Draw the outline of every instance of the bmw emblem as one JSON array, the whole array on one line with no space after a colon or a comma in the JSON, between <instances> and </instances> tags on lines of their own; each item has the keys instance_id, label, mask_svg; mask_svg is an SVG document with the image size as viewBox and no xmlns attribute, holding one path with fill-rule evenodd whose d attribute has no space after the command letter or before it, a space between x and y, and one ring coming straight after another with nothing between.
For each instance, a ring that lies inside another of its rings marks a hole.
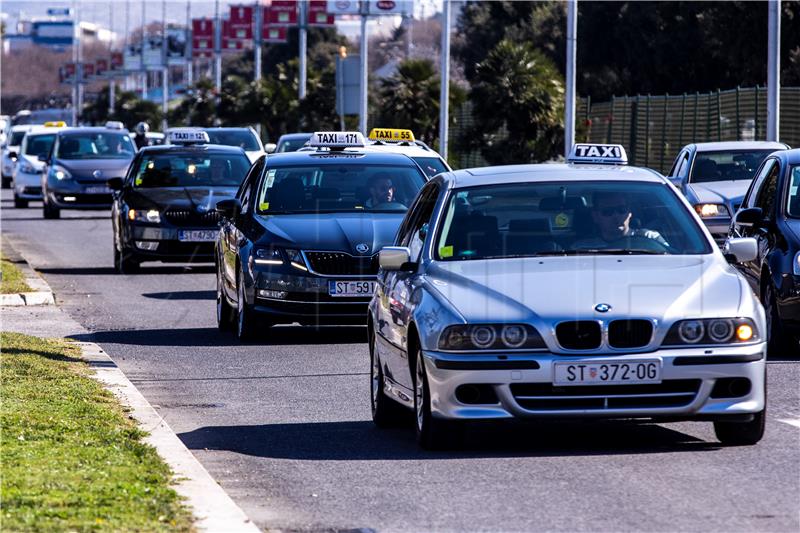
<instances>
[{"instance_id":1,"label":"bmw emblem","mask_svg":"<svg viewBox=\"0 0 800 533\"><path fill-rule=\"evenodd\" d=\"M612 307L610 304L604 303L598 303L594 308L594 310L601 313L605 313L609 311Z\"/></svg>"},{"instance_id":2,"label":"bmw emblem","mask_svg":"<svg viewBox=\"0 0 800 533\"><path fill-rule=\"evenodd\" d=\"M358 243L355 248L358 253L364 254L368 252L370 248L368 244L364 243Z\"/></svg>"},{"instance_id":3,"label":"bmw emblem","mask_svg":"<svg viewBox=\"0 0 800 533\"><path fill-rule=\"evenodd\" d=\"M94 178L101 178L103 174L101 170L95 170L92 174Z\"/></svg>"}]
</instances>

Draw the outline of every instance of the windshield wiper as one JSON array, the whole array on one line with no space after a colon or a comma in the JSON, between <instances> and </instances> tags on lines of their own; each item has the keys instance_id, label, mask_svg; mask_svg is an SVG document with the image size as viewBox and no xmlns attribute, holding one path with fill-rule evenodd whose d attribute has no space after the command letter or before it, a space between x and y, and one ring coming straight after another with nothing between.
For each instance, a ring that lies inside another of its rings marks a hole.
<instances>
[{"instance_id":1,"label":"windshield wiper","mask_svg":"<svg viewBox=\"0 0 800 533\"><path fill-rule=\"evenodd\" d=\"M580 255L584 254L611 255L636 255L640 254L647 255L668 255L668 251L660 251L648 249L609 248L585 248L587 249L567 250L560 253L564 255ZM557 255L559 252L545 252L548 254Z\"/></svg>"}]
</instances>

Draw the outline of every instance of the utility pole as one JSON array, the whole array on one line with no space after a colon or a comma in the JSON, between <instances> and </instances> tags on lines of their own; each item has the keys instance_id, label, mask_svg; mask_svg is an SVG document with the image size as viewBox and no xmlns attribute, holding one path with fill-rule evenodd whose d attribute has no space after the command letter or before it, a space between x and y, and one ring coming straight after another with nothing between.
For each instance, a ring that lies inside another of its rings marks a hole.
<instances>
[{"instance_id":1,"label":"utility pole","mask_svg":"<svg viewBox=\"0 0 800 533\"><path fill-rule=\"evenodd\" d=\"M780 101L780 28L781 4L780 0L769 0L768 11L768 46L767 115L767 141L779 141Z\"/></svg>"},{"instance_id":2,"label":"utility pole","mask_svg":"<svg viewBox=\"0 0 800 533\"><path fill-rule=\"evenodd\" d=\"M108 109L109 116L113 116L115 105L115 87L116 83L114 75L110 68L110 64L109 67L108 74L109 84L108 88L109 92L109 111ZM109 4L109 31L113 33L114 20L113 13L113 4ZM113 52L113 40L109 38L109 53Z\"/></svg>"},{"instance_id":3,"label":"utility pole","mask_svg":"<svg viewBox=\"0 0 800 533\"><path fill-rule=\"evenodd\" d=\"M221 50L221 23L219 11L219 0L215 0L215 28L214 43L215 69L215 86L217 94L221 94L221 71L222 67Z\"/></svg>"},{"instance_id":4,"label":"utility pole","mask_svg":"<svg viewBox=\"0 0 800 533\"><path fill-rule=\"evenodd\" d=\"M442 53L440 65L441 73L440 78L441 82L440 93L440 117L439 140L440 155L447 161L448 145L449 123L449 89L450 51L450 29L451 7L450 0L443 0L443 13L442 30L441 53Z\"/></svg>"},{"instance_id":5,"label":"utility pole","mask_svg":"<svg viewBox=\"0 0 800 533\"><path fill-rule=\"evenodd\" d=\"M564 151L565 157L568 157L575 140L575 80L576 58L577 16L577 0L567 0L567 44L566 71L566 91L565 114L565 142Z\"/></svg>"},{"instance_id":6,"label":"utility pole","mask_svg":"<svg viewBox=\"0 0 800 533\"><path fill-rule=\"evenodd\" d=\"M253 38L254 36L254 81L259 82L262 77L262 47L263 9L260 0L257 0L255 5L254 12L255 24Z\"/></svg>"},{"instance_id":7,"label":"utility pole","mask_svg":"<svg viewBox=\"0 0 800 533\"><path fill-rule=\"evenodd\" d=\"M301 0L299 3L299 53L299 86L298 95L300 100L304 100L306 96L307 74L307 19L308 7L307 2Z\"/></svg>"},{"instance_id":8,"label":"utility pole","mask_svg":"<svg viewBox=\"0 0 800 533\"><path fill-rule=\"evenodd\" d=\"M168 111L169 71L167 43L168 45L167 33L166 10L166 0L162 0L162 116L163 114L161 131L166 132L168 125L167 115Z\"/></svg>"},{"instance_id":9,"label":"utility pole","mask_svg":"<svg viewBox=\"0 0 800 533\"><path fill-rule=\"evenodd\" d=\"M359 129L365 135L367 135L368 107L368 45L367 22L368 18L367 12L368 6L368 2L362 2L361 13L360 57L360 73L361 77L360 84L360 106Z\"/></svg>"},{"instance_id":10,"label":"utility pole","mask_svg":"<svg viewBox=\"0 0 800 533\"><path fill-rule=\"evenodd\" d=\"M124 37L123 60L123 69L125 76L123 85L125 90L131 90L131 83L130 76L126 69L125 70L124 59L125 53L128 52L130 25L129 27L130 19L130 0L126 0L125 5L125 33Z\"/></svg>"},{"instance_id":11,"label":"utility pole","mask_svg":"<svg viewBox=\"0 0 800 533\"><path fill-rule=\"evenodd\" d=\"M78 77L79 73L78 56L78 43L80 40L80 34L79 36L80 27L77 9L77 4L76 0L73 0L73 32L72 55L72 60L75 67L75 71L73 75L72 98L72 105L71 126L77 126L78 114L78 85L79 81Z\"/></svg>"},{"instance_id":12,"label":"utility pole","mask_svg":"<svg viewBox=\"0 0 800 533\"><path fill-rule=\"evenodd\" d=\"M77 49L78 61L76 67L76 78L79 80L77 86L77 108L76 113L79 119L83 108L84 93L83 88L84 77L83 60L82 31L80 22L81 18L81 11L80 13L81 4L80 0L78 0L76 13L75 17L78 25L78 36Z\"/></svg>"},{"instance_id":13,"label":"utility pole","mask_svg":"<svg viewBox=\"0 0 800 533\"><path fill-rule=\"evenodd\" d=\"M142 86L141 97L143 100L147 98L147 87L148 77L144 62L144 56L146 36L146 12L145 8L146 4L146 0L141 0L142 5L141 8L142 17L141 18L142 22L141 31L140 63L142 78Z\"/></svg>"},{"instance_id":14,"label":"utility pole","mask_svg":"<svg viewBox=\"0 0 800 533\"><path fill-rule=\"evenodd\" d=\"M193 37L192 32L191 9L191 1L187 0L186 7L186 22L187 28L186 32L188 51L187 49L186 66L186 77L185 81L187 90L192 85L193 81Z\"/></svg>"}]
</instances>

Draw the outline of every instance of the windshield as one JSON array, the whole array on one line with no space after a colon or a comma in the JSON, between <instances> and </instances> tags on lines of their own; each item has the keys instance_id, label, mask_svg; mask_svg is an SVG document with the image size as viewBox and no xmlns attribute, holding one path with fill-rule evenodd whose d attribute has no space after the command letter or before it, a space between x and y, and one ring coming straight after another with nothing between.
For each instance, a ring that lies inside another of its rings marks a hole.
<instances>
[{"instance_id":1,"label":"windshield","mask_svg":"<svg viewBox=\"0 0 800 533\"><path fill-rule=\"evenodd\" d=\"M252 132L248 130L206 130L211 144L215 144L240 147L247 151L257 151L261 149L256 138Z\"/></svg>"},{"instance_id":2,"label":"windshield","mask_svg":"<svg viewBox=\"0 0 800 533\"><path fill-rule=\"evenodd\" d=\"M441 159L434 157L411 157L422 169L429 178L448 170Z\"/></svg>"},{"instance_id":3,"label":"windshield","mask_svg":"<svg viewBox=\"0 0 800 533\"><path fill-rule=\"evenodd\" d=\"M601 254L705 254L711 251L706 238L688 211L672 191L664 184L640 182L571 182L529 183L483 186L454 191L450 198L449 206L441 222L436 243L436 258L440 260L461 260L527 256Z\"/></svg>"},{"instance_id":4,"label":"windshield","mask_svg":"<svg viewBox=\"0 0 800 533\"><path fill-rule=\"evenodd\" d=\"M306 142L311 138L309 137L302 137L304 138L289 139L281 140L278 145L276 149L276 153L287 152L291 152L296 151L304 146Z\"/></svg>"},{"instance_id":5,"label":"windshield","mask_svg":"<svg viewBox=\"0 0 800 533\"><path fill-rule=\"evenodd\" d=\"M59 142L56 158L69 160L86 159L131 159L135 152L132 142L127 134L106 132L83 132L62 136Z\"/></svg>"},{"instance_id":6,"label":"windshield","mask_svg":"<svg viewBox=\"0 0 800 533\"><path fill-rule=\"evenodd\" d=\"M55 139L55 134L45 134L41 135L27 136L25 151L24 150L25 155L30 155L36 157L49 154Z\"/></svg>"},{"instance_id":7,"label":"windshield","mask_svg":"<svg viewBox=\"0 0 800 533\"><path fill-rule=\"evenodd\" d=\"M27 132L25 131L16 131L11 133L10 140L8 143L9 146L19 146L22 140Z\"/></svg>"},{"instance_id":8,"label":"windshield","mask_svg":"<svg viewBox=\"0 0 800 533\"><path fill-rule=\"evenodd\" d=\"M742 180L750 180L754 178L755 172L766 157L775 150L738 150L697 153L689 181L696 183L719 181Z\"/></svg>"},{"instance_id":9,"label":"windshield","mask_svg":"<svg viewBox=\"0 0 800 533\"><path fill-rule=\"evenodd\" d=\"M790 173L791 178L788 193L787 212L791 217L800 218L800 166L792 166Z\"/></svg>"},{"instance_id":10,"label":"windshield","mask_svg":"<svg viewBox=\"0 0 800 533\"><path fill-rule=\"evenodd\" d=\"M321 166L272 168L268 170L259 197L258 211L263 214L290 213L311 213L329 211L341 212L347 211L402 212L406 210L424 183L424 178L417 168L380 165L359 165L342 163Z\"/></svg>"},{"instance_id":11,"label":"windshield","mask_svg":"<svg viewBox=\"0 0 800 533\"><path fill-rule=\"evenodd\" d=\"M250 165L249 161L244 154L201 153L197 154L177 154L171 153L143 155L138 165L134 179L134 187L139 188L212 186L225 187L238 187L249 169Z\"/></svg>"}]
</instances>

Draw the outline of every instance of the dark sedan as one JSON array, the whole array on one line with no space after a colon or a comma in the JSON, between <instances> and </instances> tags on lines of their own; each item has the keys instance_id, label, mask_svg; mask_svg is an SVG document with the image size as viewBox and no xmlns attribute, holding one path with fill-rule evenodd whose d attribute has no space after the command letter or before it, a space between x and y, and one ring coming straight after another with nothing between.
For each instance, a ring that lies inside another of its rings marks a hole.
<instances>
[{"instance_id":1,"label":"dark sedan","mask_svg":"<svg viewBox=\"0 0 800 533\"><path fill-rule=\"evenodd\" d=\"M385 245L391 243L405 213L425 181L425 175L409 157L401 154L365 152L362 134L338 133L314 134L323 140L316 143L315 150L272 155L257 161L234 199L216 205L225 216L217 247L217 309L220 329L235 325L240 340L253 336L259 324L268 326L276 323L327 324L365 323L368 302L374 291L378 267L377 252ZM349 148L322 146L338 135L353 140Z\"/></svg>"},{"instance_id":2,"label":"dark sedan","mask_svg":"<svg viewBox=\"0 0 800 533\"><path fill-rule=\"evenodd\" d=\"M243 149L224 146L199 144L190 146L178 145L158 146L143 148L136 156L126 177L109 181L109 186L115 190L112 216L114 235L114 264L119 273L135 272L142 261L183 262L212 262L214 245L218 232L219 216L214 208L217 201L233 197L249 168L249 161Z\"/></svg>"},{"instance_id":3,"label":"dark sedan","mask_svg":"<svg viewBox=\"0 0 800 533\"><path fill-rule=\"evenodd\" d=\"M755 260L738 265L760 299L765 309L769 335L768 352L770 356L790 356L797 357L800 353L798 342L800 338L800 149L775 152L766 159L759 169L730 228L730 237L755 237L758 242L758 255Z\"/></svg>"}]
</instances>

